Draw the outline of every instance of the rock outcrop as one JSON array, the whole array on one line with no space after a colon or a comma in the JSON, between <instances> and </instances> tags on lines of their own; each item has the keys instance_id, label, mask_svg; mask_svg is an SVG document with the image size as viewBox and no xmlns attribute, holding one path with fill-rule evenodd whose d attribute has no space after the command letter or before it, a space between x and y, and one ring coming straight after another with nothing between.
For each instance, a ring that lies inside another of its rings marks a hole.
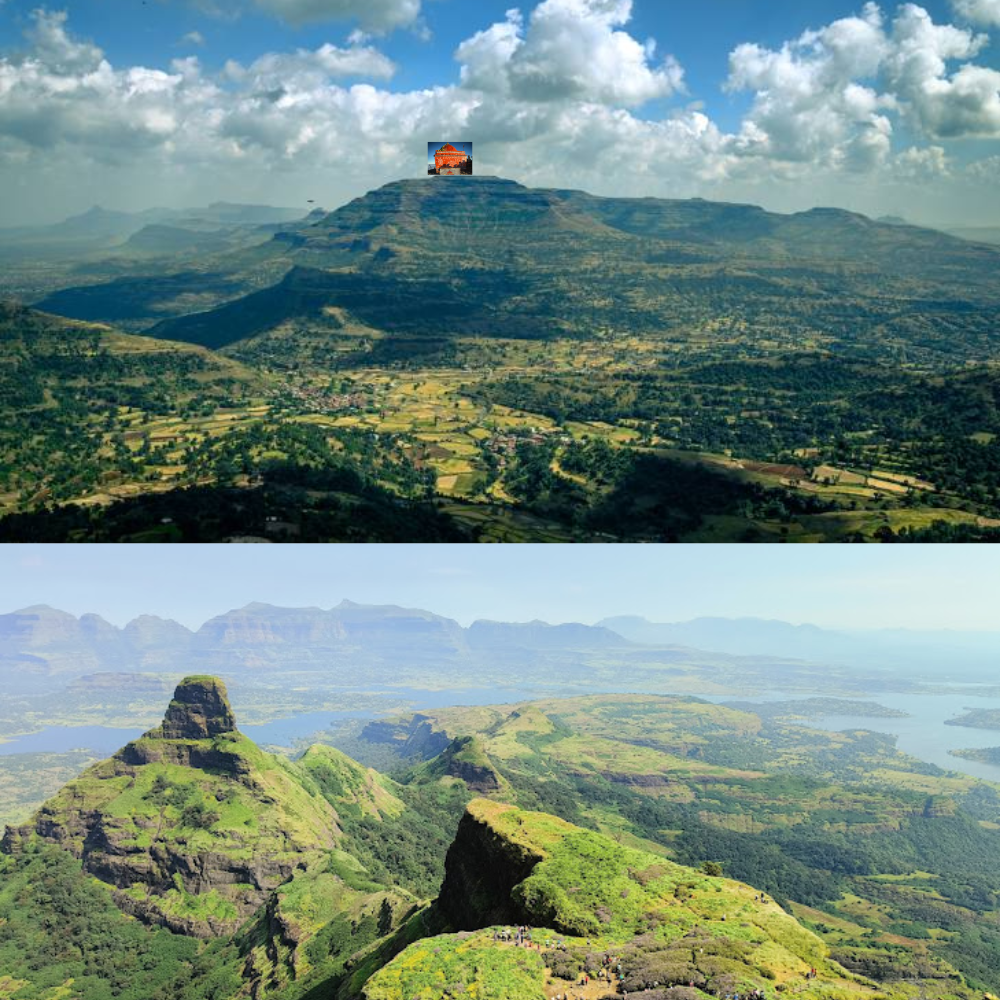
<instances>
[{"instance_id":1,"label":"rock outcrop","mask_svg":"<svg viewBox=\"0 0 1000 1000\"><path fill-rule=\"evenodd\" d=\"M191 739L200 740L236 731L236 720L229 703L224 683L217 678L206 676L193 676L184 679L178 686L168 707L161 727L148 733L147 737L159 737L176 740Z\"/></svg>"},{"instance_id":2,"label":"rock outcrop","mask_svg":"<svg viewBox=\"0 0 1000 1000\"><path fill-rule=\"evenodd\" d=\"M425 715L416 712L412 716L401 720L376 720L367 724L361 732L361 739L368 743L390 747L394 753L402 759L415 759L426 760L439 754L446 749L450 742L447 733L435 728L432 721Z\"/></svg>"},{"instance_id":3,"label":"rock outcrop","mask_svg":"<svg viewBox=\"0 0 1000 1000\"><path fill-rule=\"evenodd\" d=\"M751 886L686 867L551 816L484 799L470 801L446 860L446 874L437 905L451 932L412 943L363 985L363 1000L387 1000L415 996L444 1000L452 996L549 997L589 969L592 976L600 969L602 951L612 954L623 976L619 992L666 1000L687 996L726 996L739 988L783 991L808 997L853 996L857 1000L885 1000L886 994L837 965L824 942ZM552 949L541 955L531 949L512 947L494 933L497 925L530 925L534 943Z\"/></svg>"},{"instance_id":4,"label":"rock outcrop","mask_svg":"<svg viewBox=\"0 0 1000 1000\"><path fill-rule=\"evenodd\" d=\"M501 791L507 784L486 753L481 740L473 736L460 736L453 740L440 755L438 759L430 762L427 767L429 773L449 776L463 781L470 790L479 795L488 795Z\"/></svg>"},{"instance_id":5,"label":"rock outcrop","mask_svg":"<svg viewBox=\"0 0 1000 1000\"><path fill-rule=\"evenodd\" d=\"M480 799L470 803L459 824L455 838L446 856L445 875L438 900L439 909L451 925L460 930L472 930L496 924L517 924L525 922L524 910L512 897L513 889L526 879L545 855L542 849L526 839L513 836L503 828L501 819L512 807ZM574 828L565 824L568 831Z\"/></svg>"}]
</instances>

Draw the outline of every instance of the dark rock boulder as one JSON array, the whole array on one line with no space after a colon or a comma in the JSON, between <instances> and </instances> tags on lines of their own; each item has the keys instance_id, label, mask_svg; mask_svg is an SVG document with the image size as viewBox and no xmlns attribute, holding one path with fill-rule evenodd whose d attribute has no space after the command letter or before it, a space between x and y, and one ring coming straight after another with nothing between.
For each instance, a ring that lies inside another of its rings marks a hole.
<instances>
[{"instance_id":1,"label":"dark rock boulder","mask_svg":"<svg viewBox=\"0 0 1000 1000\"><path fill-rule=\"evenodd\" d=\"M527 878L535 867L544 857L540 850L525 842L517 842L499 832L491 822L482 800L470 804L461 820L454 840L446 856L445 875L438 900L440 911L453 927L460 930L473 930L497 924L518 924L524 922L526 915L512 896L513 889Z\"/></svg>"}]
</instances>

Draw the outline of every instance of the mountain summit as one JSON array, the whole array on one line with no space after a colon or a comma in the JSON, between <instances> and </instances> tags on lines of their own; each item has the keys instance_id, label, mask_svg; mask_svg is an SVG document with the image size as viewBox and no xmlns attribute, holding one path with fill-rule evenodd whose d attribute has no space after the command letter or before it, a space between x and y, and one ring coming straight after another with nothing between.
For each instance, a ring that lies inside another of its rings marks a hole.
<instances>
[{"instance_id":1,"label":"mountain summit","mask_svg":"<svg viewBox=\"0 0 1000 1000\"><path fill-rule=\"evenodd\" d=\"M236 721L228 700L226 688L222 681L214 677L199 675L185 678L177 687L160 727L145 734L149 738L180 739L208 739L222 734L236 732Z\"/></svg>"},{"instance_id":2,"label":"mountain summit","mask_svg":"<svg viewBox=\"0 0 1000 1000\"><path fill-rule=\"evenodd\" d=\"M388 336L390 343L378 345L368 363L448 351L449 329L460 328L463 335L538 340L568 336L587 337L606 329L627 329L632 334L657 337L700 320L707 311L786 315L790 302L807 301L825 309L835 303L842 323L843 301L863 300L887 318L900 310L925 311L938 299L997 305L996 274L1000 251L921 228L880 223L851 212L823 208L786 216L756 206L691 200L607 198L569 190L531 189L503 177L466 177L462 183L438 183L435 178L396 181L369 192L307 226L276 233L270 244L253 250L286 267L281 281L207 311L165 319L150 330L151 335L218 348L269 332L292 318L321 324L331 307Z\"/></svg>"},{"instance_id":3,"label":"mountain summit","mask_svg":"<svg viewBox=\"0 0 1000 1000\"><path fill-rule=\"evenodd\" d=\"M29 824L7 830L2 843L4 853L17 854L40 842L62 847L81 860L85 871L113 888L114 902L126 913L198 938L231 933L264 902L270 892L300 872L318 866L341 839L340 817L309 775L296 765L264 752L239 732L222 681L210 676L189 676L179 683L161 724L68 784L41 808Z\"/></svg>"}]
</instances>

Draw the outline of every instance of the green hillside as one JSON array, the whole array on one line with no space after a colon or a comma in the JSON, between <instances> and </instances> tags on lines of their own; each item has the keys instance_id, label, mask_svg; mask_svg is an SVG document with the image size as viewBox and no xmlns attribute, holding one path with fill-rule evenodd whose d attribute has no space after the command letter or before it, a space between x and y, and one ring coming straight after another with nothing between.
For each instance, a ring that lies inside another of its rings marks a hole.
<instances>
[{"instance_id":1,"label":"green hillside","mask_svg":"<svg viewBox=\"0 0 1000 1000\"><path fill-rule=\"evenodd\" d=\"M127 334L106 326L46 314L12 303L0 303L0 415L0 540L31 538L40 541L207 541L249 536L289 540L468 540L470 534L427 501L427 475L410 460L402 443L346 428L313 425L274 404L275 382L271 375L200 347Z\"/></svg>"},{"instance_id":2,"label":"green hillside","mask_svg":"<svg viewBox=\"0 0 1000 1000\"><path fill-rule=\"evenodd\" d=\"M604 953L615 953L628 992L693 985L692 997L762 989L825 997L884 996L830 961L826 946L771 901L762 902L752 887L684 867L548 816L482 800L471 801L448 857L448 870L437 905L466 931L481 928L502 912L508 923L529 924L538 952L495 942L490 933L452 935L414 943L373 977L364 990L365 1000L435 1000L451 996L490 997L529 1000L551 995L559 980L576 982L583 971L597 978ZM612 995L615 991L607 984L586 996Z\"/></svg>"},{"instance_id":3,"label":"green hillside","mask_svg":"<svg viewBox=\"0 0 1000 1000\"><path fill-rule=\"evenodd\" d=\"M263 379L242 364L194 347L123 334L106 326L74 321L30 310L13 303L0 303L0 410L4 415L0 437L0 509L59 501L117 486L142 464L169 466L174 456L154 454L152 424L167 417L233 411L250 404L262 391ZM159 480L160 474L140 478Z\"/></svg>"},{"instance_id":4,"label":"green hillside","mask_svg":"<svg viewBox=\"0 0 1000 1000\"><path fill-rule=\"evenodd\" d=\"M1000 388L996 368L1000 248L824 207L790 215L710 201L600 198L577 191L531 189L500 178L466 177L453 184L430 178L389 183L336 210L256 231L257 244L219 252L206 242L216 225L190 227L196 243L143 273L141 254L41 299L40 306L81 320L115 322L157 338L140 341L10 306L0 320L5 338L22 341L0 402L12 431L0 443L0 539L212 541L247 536L280 540L491 541L907 542L992 540L1000 535ZM154 220L135 237L150 250L173 248L181 236ZM61 324L73 335L54 342L22 333Z\"/></svg>"},{"instance_id":5,"label":"green hillside","mask_svg":"<svg viewBox=\"0 0 1000 1000\"><path fill-rule=\"evenodd\" d=\"M813 343L869 344L876 331L883 356L900 343L919 353L931 347L919 333L923 322L955 317L965 333L928 351L927 356L976 352L980 317L994 314L1000 298L995 278L1000 254L996 249L910 226L885 225L848 212L826 208L784 217L750 206L684 201L606 199L575 192L530 189L502 178L470 177L457 184L412 179L384 185L265 250L296 265L281 285L208 312L162 321L152 334L217 347L250 337L287 318L319 317L324 306L342 308L364 323L392 335L374 350L377 360L448 354L456 335L514 339L589 338L602 331L627 329L632 336L677 334L711 314L759 314L743 337L763 336L797 350L801 338L782 331L782 317L808 323Z\"/></svg>"},{"instance_id":6,"label":"green hillside","mask_svg":"<svg viewBox=\"0 0 1000 1000\"><path fill-rule=\"evenodd\" d=\"M797 703L771 705L767 714L687 698L623 695L602 695L510 706L442 709L420 713L426 745L434 746L431 734L453 739L473 735L510 787L507 799L614 837L619 842L693 867L719 862L726 874L763 890L821 934L841 964L886 983L914 978L934 983L955 978L957 969L982 988L994 988L1000 937L993 929L1000 893L996 869L1000 823L1000 788L940 769L898 753L891 737L860 731L839 734L804 727ZM411 724L404 716L395 730L388 720L373 724L351 740L353 754L385 753ZM440 767L439 759L411 771L416 784Z\"/></svg>"},{"instance_id":7,"label":"green hillside","mask_svg":"<svg viewBox=\"0 0 1000 1000\"><path fill-rule=\"evenodd\" d=\"M222 683L213 678L189 677L179 685L162 724L65 786L26 826L8 830L3 846L7 853L20 853L35 837L69 851L83 862L83 869L114 888L117 905L141 919L200 936L228 934L263 903L269 891L289 879L296 870L317 865L341 837L337 814L328 801L303 782L299 769L263 752L236 729Z\"/></svg>"},{"instance_id":8,"label":"green hillside","mask_svg":"<svg viewBox=\"0 0 1000 1000\"><path fill-rule=\"evenodd\" d=\"M417 907L414 897L400 886L374 878L346 848L354 842L347 831L364 821L398 818L406 807L393 793L393 783L329 747L312 747L297 763L267 754L238 731L221 680L191 675L178 685L161 724L65 786L23 826L6 829L0 856L0 924L8 931L0 944L1 996L27 1000L107 1000L118 997L152 1000L221 1000L250 992L256 997L272 993L289 1000L319 981L342 975L349 956L391 933Z\"/></svg>"},{"instance_id":9,"label":"green hillside","mask_svg":"<svg viewBox=\"0 0 1000 1000\"><path fill-rule=\"evenodd\" d=\"M582 1000L619 996L601 975L605 954L621 965L624 988L661 1000L692 1000L754 990L814 997L972 1000L974 990L996 989L1000 888L995 874L1000 798L993 786L919 765L874 733L816 733L800 726L802 704L773 705L763 714L688 698L608 695L507 706L439 709L413 719L383 720L355 733L353 745L392 757L423 748L424 761L390 778L328 746L314 745L294 760L268 755L239 732L222 682L195 674L179 683L160 724L63 788L24 825L6 830L0 853L0 994L4 1000L431 1000L453 997L540 1000L568 990L587 972L593 981L577 991ZM498 932L523 923L532 926L531 947L521 947Z\"/></svg>"}]
</instances>

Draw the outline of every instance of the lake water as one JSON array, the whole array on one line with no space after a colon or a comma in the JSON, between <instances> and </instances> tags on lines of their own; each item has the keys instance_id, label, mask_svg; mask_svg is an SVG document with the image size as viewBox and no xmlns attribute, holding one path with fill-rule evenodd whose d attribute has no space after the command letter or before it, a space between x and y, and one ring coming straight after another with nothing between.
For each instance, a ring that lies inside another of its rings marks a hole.
<instances>
[{"instance_id":1,"label":"lake water","mask_svg":"<svg viewBox=\"0 0 1000 1000\"><path fill-rule=\"evenodd\" d=\"M142 734L146 728L124 728L101 726L51 726L34 733L13 738L8 742L0 744L0 756L38 752L63 753L85 748L100 756L108 756ZM330 711L303 713L257 725L241 724L239 729L258 744L288 747L349 719L373 719L387 713L375 711ZM450 691L433 691L380 685L366 687L363 693L376 693L408 705L410 710L426 710L453 705L477 705L522 701L541 696L537 692L521 689L473 688ZM345 699L353 692L345 690Z\"/></svg>"},{"instance_id":2,"label":"lake water","mask_svg":"<svg viewBox=\"0 0 1000 1000\"><path fill-rule=\"evenodd\" d=\"M848 730L863 729L897 736L898 749L921 760L983 779L1000 782L1000 766L949 756L949 750L1000 746L1000 731L945 725L945 721L964 714L967 708L1000 710L1000 699L975 697L972 686L968 694L903 694L875 693L862 699L909 713L907 718L879 718L867 716L839 714L810 718L802 722L803 726L838 732ZM736 699L714 695L709 700L716 702L741 701L761 703L791 698L787 693L778 698L772 693L757 697ZM793 698L799 700L809 697L800 693Z\"/></svg>"},{"instance_id":3,"label":"lake water","mask_svg":"<svg viewBox=\"0 0 1000 1000\"><path fill-rule=\"evenodd\" d=\"M896 735L898 749L919 759L980 778L1000 782L1000 766L973 761L949 755L949 750L1000 746L1000 731L945 725L945 721L961 715L969 708L1000 709L1000 699L971 697L967 694L945 695L881 694L875 700L884 706L909 712L909 718L864 718L853 716L828 716L810 720L807 724L831 731L841 731L849 729L864 729Z\"/></svg>"},{"instance_id":4,"label":"lake water","mask_svg":"<svg viewBox=\"0 0 1000 1000\"><path fill-rule=\"evenodd\" d=\"M132 729L98 726L79 726L75 727L49 727L38 732L14 738L8 742L0 744L0 755L4 756L17 754L45 752L52 753L64 753L72 750L87 749L100 756L108 756L143 733L144 729Z\"/></svg>"},{"instance_id":5,"label":"lake water","mask_svg":"<svg viewBox=\"0 0 1000 1000\"><path fill-rule=\"evenodd\" d=\"M805 720L802 725L832 731L863 729L896 735L899 750L944 768L1000 783L1000 767L950 756L949 749L1000 747L1000 730L986 730L944 725L944 721L963 714L967 708L1000 708L1000 698L976 698L974 687L966 694L873 694L862 699L909 713L907 718L876 718L864 716L832 715ZM38 752L64 752L85 748L100 756L109 756L144 730L96 726L75 727L53 727L0 744L0 756ZM520 689L475 688L436 691L368 685L364 693L379 693L419 711L448 706L510 703L542 697L549 692ZM351 718L373 719L387 713L373 711L321 711L304 713L258 725L240 725L240 729L258 744L290 747ZM786 692L772 692L749 698L726 695L704 696L712 702L765 702L803 699L809 695Z\"/></svg>"}]
</instances>

